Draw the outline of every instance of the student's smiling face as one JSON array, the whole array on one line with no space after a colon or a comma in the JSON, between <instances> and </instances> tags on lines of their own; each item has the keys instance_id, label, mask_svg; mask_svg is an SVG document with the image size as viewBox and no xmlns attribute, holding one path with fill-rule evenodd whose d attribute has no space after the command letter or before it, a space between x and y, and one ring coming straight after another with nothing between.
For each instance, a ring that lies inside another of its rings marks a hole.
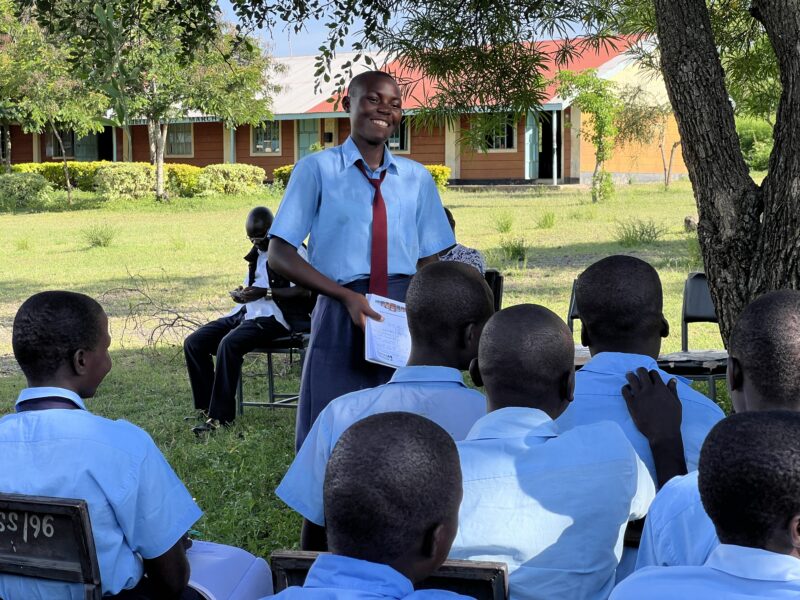
<instances>
[{"instance_id":1,"label":"student's smiling face","mask_svg":"<svg viewBox=\"0 0 800 600\"><path fill-rule=\"evenodd\" d=\"M350 115L352 137L357 141L363 141L372 145L385 144L399 124L402 116L402 101L400 89L390 77L382 75L374 75L367 78L343 100L343 107Z\"/></svg>"}]
</instances>

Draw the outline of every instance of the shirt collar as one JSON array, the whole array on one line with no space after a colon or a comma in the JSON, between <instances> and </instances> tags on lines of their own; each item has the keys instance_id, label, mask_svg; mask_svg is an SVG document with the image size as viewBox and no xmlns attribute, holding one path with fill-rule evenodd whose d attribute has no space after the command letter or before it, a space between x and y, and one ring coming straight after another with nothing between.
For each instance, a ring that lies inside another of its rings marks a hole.
<instances>
[{"instance_id":1,"label":"shirt collar","mask_svg":"<svg viewBox=\"0 0 800 600\"><path fill-rule=\"evenodd\" d=\"M558 426L545 412L538 409L521 407L508 407L493 411L482 417L475 423L466 438L467 440L521 438L530 436L550 438L559 436Z\"/></svg>"},{"instance_id":2,"label":"shirt collar","mask_svg":"<svg viewBox=\"0 0 800 600\"><path fill-rule=\"evenodd\" d=\"M467 387L464 382L461 372L455 368L439 366L405 366L397 369L390 380L389 384L398 383L411 383L440 382L455 383L463 387Z\"/></svg>"},{"instance_id":3,"label":"shirt collar","mask_svg":"<svg viewBox=\"0 0 800 600\"><path fill-rule=\"evenodd\" d=\"M771 552L763 549L733 545L722 544L713 550L704 566L742 578L765 581L800 581L800 560L792 556Z\"/></svg>"},{"instance_id":4,"label":"shirt collar","mask_svg":"<svg viewBox=\"0 0 800 600\"><path fill-rule=\"evenodd\" d=\"M588 372L607 375L617 375L629 372L635 372L638 368L642 367L648 370L655 370L662 374L664 378L674 378L681 382L689 384L689 380L681 376L669 374L660 369L656 360L650 356L631 353L609 352L600 352L592 357L580 370L583 372Z\"/></svg>"},{"instance_id":5,"label":"shirt collar","mask_svg":"<svg viewBox=\"0 0 800 600\"><path fill-rule=\"evenodd\" d=\"M352 139L349 135L347 139L342 146L342 150L344 162L344 169L353 165L359 160L363 160L363 157ZM397 174L397 164L395 159L387 147L385 147L383 161L380 167L373 172L364 160L364 164L368 174L372 176L379 173L385 169L390 173Z\"/></svg>"},{"instance_id":6,"label":"shirt collar","mask_svg":"<svg viewBox=\"0 0 800 600\"><path fill-rule=\"evenodd\" d=\"M385 564L374 563L344 556L329 554L320 554L312 565L303 586L305 588L326 588L360 590L367 591L371 594L400 599L412 594L414 590L411 581L402 574Z\"/></svg>"},{"instance_id":7,"label":"shirt collar","mask_svg":"<svg viewBox=\"0 0 800 600\"><path fill-rule=\"evenodd\" d=\"M58 387L30 387L22 390L17 398L16 405L26 401L40 398L55 397L64 398L72 402L80 409L86 410L85 404L78 394L70 390Z\"/></svg>"}]
</instances>

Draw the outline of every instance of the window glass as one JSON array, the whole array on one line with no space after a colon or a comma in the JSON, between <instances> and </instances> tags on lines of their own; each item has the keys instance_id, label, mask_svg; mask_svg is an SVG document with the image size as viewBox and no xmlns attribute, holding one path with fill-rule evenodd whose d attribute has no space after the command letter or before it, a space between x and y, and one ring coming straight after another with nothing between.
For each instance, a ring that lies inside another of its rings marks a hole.
<instances>
[{"instance_id":1,"label":"window glass","mask_svg":"<svg viewBox=\"0 0 800 600\"><path fill-rule=\"evenodd\" d=\"M46 144L45 153L47 158L62 158L61 149L57 138L52 131L48 131L46 138ZM59 130L59 134L61 138L64 149L64 156L68 158L74 158L74 133L71 131Z\"/></svg>"},{"instance_id":2,"label":"window glass","mask_svg":"<svg viewBox=\"0 0 800 600\"><path fill-rule=\"evenodd\" d=\"M491 131L486 136L487 147L490 149L515 149L515 123L513 114L507 114L501 123L500 123Z\"/></svg>"},{"instance_id":3,"label":"window glass","mask_svg":"<svg viewBox=\"0 0 800 600\"><path fill-rule=\"evenodd\" d=\"M398 126L390 137L387 142L390 151L408 151L410 147L409 140L410 129L407 116L403 116Z\"/></svg>"},{"instance_id":4,"label":"window glass","mask_svg":"<svg viewBox=\"0 0 800 600\"><path fill-rule=\"evenodd\" d=\"M253 145L252 150L252 154L271 153L276 153L280 152L280 122L274 121L264 123L262 126L253 129L252 140Z\"/></svg>"},{"instance_id":5,"label":"window glass","mask_svg":"<svg viewBox=\"0 0 800 600\"><path fill-rule=\"evenodd\" d=\"M170 156L190 156L193 154L192 137L192 123L173 123L168 126L167 133L167 137L165 153Z\"/></svg>"}]
</instances>

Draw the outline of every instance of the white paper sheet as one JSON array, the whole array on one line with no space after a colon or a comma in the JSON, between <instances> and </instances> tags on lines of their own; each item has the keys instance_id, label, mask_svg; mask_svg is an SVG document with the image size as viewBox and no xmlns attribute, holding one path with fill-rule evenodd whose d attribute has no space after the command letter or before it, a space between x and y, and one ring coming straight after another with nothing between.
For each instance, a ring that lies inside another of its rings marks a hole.
<instances>
[{"instance_id":1,"label":"white paper sheet","mask_svg":"<svg viewBox=\"0 0 800 600\"><path fill-rule=\"evenodd\" d=\"M368 318L366 322L365 333L365 359L370 362L381 364L395 368L405 366L410 355L411 341L407 323L405 304L394 300L373 294L367 294L366 297L372 309L382 315L384 321L378 321Z\"/></svg>"}]
</instances>

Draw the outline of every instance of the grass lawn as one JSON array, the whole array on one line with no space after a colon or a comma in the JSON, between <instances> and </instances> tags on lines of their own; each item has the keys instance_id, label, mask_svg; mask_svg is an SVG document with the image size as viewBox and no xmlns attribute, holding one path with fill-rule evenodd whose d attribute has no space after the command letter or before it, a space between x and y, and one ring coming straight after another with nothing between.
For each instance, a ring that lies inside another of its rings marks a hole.
<instances>
[{"instance_id":1,"label":"grass lawn","mask_svg":"<svg viewBox=\"0 0 800 600\"><path fill-rule=\"evenodd\" d=\"M101 204L91 195L78 195L79 209L56 213L0 215L0 234L5 250L0 256L0 412L9 412L23 381L11 355L11 324L17 307L29 294L59 287L94 295L105 307L110 317L114 368L89 406L99 415L130 420L149 431L207 514L196 526L198 537L241 546L263 557L276 548L297 546L300 520L275 497L273 492L293 456L293 410L250 408L232 429L205 441L196 442L184 417L191 413L191 398L179 344L189 327L227 311L230 306L227 291L238 285L246 272L242 257L249 249L243 226L248 209L262 203L276 210L280 196L267 190L260 195L176 200L168 204L145 201ZM665 313L673 328L663 351L680 350L680 313L683 283L688 272L698 269L683 227L684 216L697 214L688 182L678 182L666 193L657 185L621 186L614 201L593 205L586 190L512 194L447 192L443 199L456 216L458 241L485 252L489 265L505 273L504 306L533 301L566 316L572 281L587 265L608 254L627 253L649 260L660 272L665 292ZM634 219L650 223L663 232L658 241L635 247L623 247L615 240L620 228ZM719 333L714 325L692 325L690 348L721 348ZM262 361L246 362L245 396L265 395ZM280 361L284 389L297 388L297 366ZM111 236L108 246L91 246L91 238ZM509 257L523 247L524 260ZM155 348L150 342L154 335L161 341ZM177 327L160 327L175 320Z\"/></svg>"}]
</instances>

